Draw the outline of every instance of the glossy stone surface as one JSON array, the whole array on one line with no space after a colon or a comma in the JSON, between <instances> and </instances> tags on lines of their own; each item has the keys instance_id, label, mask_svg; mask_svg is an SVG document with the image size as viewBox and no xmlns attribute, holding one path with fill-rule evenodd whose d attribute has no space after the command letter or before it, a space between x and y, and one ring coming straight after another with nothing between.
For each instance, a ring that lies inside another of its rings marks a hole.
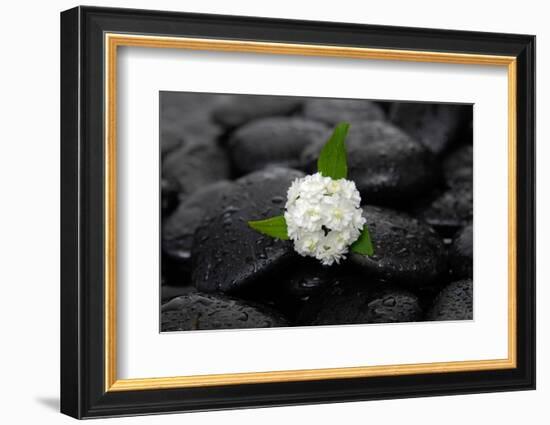
<instances>
[{"instance_id":1,"label":"glossy stone surface","mask_svg":"<svg viewBox=\"0 0 550 425\"><path fill-rule=\"evenodd\" d=\"M167 268L176 268L190 271L191 263L191 254L194 234L196 229L204 218L214 213L218 208L224 197L226 192L230 190L232 183L228 181L220 181L204 187L198 190L192 194L181 203L176 211L172 214L163 222L162 231L162 251L168 261Z\"/></svg>"},{"instance_id":2,"label":"glossy stone surface","mask_svg":"<svg viewBox=\"0 0 550 425\"><path fill-rule=\"evenodd\" d=\"M443 233L451 235L461 227L467 224L473 217L473 181L456 182L457 183L437 197L424 209L420 212L420 217Z\"/></svg>"},{"instance_id":3,"label":"glossy stone surface","mask_svg":"<svg viewBox=\"0 0 550 425\"><path fill-rule=\"evenodd\" d=\"M341 272L342 267L336 265L329 267L321 265L317 259L300 257L298 261L294 264L289 273L285 273L284 278L280 285L283 292L296 301L307 301L313 295L314 295L324 288L338 281L339 278L344 276Z\"/></svg>"},{"instance_id":4,"label":"glossy stone surface","mask_svg":"<svg viewBox=\"0 0 550 425\"><path fill-rule=\"evenodd\" d=\"M408 201L431 189L434 183L432 156L429 151L395 126L385 122L379 121L351 126L346 142L348 169L348 178L354 181L361 194L363 203L371 204L402 205ZM309 145L302 154L302 160L309 173L316 170L316 161L325 142Z\"/></svg>"},{"instance_id":5,"label":"glossy stone surface","mask_svg":"<svg viewBox=\"0 0 550 425\"><path fill-rule=\"evenodd\" d=\"M472 280L468 279L454 282L445 287L438 295L432 307L426 316L427 320L473 320L473 285Z\"/></svg>"},{"instance_id":6,"label":"glossy stone surface","mask_svg":"<svg viewBox=\"0 0 550 425\"><path fill-rule=\"evenodd\" d=\"M417 297L411 293L400 289L390 287L380 288L375 282L364 279L337 284L329 287L316 296L311 298L304 306L299 318L299 323L306 325L327 325L344 324L405 322L416 321L422 319L422 314Z\"/></svg>"},{"instance_id":7,"label":"glossy stone surface","mask_svg":"<svg viewBox=\"0 0 550 425\"><path fill-rule=\"evenodd\" d=\"M473 225L470 223L459 231L456 235L450 248L449 255L449 269L451 276L456 279L469 278L473 278Z\"/></svg>"},{"instance_id":8,"label":"glossy stone surface","mask_svg":"<svg viewBox=\"0 0 550 425\"><path fill-rule=\"evenodd\" d=\"M442 240L430 226L419 220L407 214L384 208L369 206L364 207L364 213L374 246L374 256L368 256L354 253L350 254L350 261L358 267L358 271L365 275L373 276L391 282L399 282L403 285L415 289L438 284L440 276L446 272L446 259L445 250Z\"/></svg>"},{"instance_id":9,"label":"glossy stone surface","mask_svg":"<svg viewBox=\"0 0 550 425\"><path fill-rule=\"evenodd\" d=\"M282 269L295 255L291 242L279 240L260 234L248 226L248 221L259 220L283 214L287 189L294 179L304 175L299 171L282 168L270 168L247 175L237 180L233 188L227 192L217 214L204 220L195 233L192 254L193 261L192 282L200 291L233 293L241 291L251 285L261 285L263 279L272 273Z\"/></svg>"},{"instance_id":10,"label":"glossy stone surface","mask_svg":"<svg viewBox=\"0 0 550 425\"><path fill-rule=\"evenodd\" d=\"M406 132L423 144L435 154L439 154L448 149L457 141L461 129L472 117L471 106L467 105L460 105L442 104L418 102L405 102L394 104L391 109L390 120Z\"/></svg>"},{"instance_id":11,"label":"glossy stone surface","mask_svg":"<svg viewBox=\"0 0 550 425\"><path fill-rule=\"evenodd\" d=\"M206 294L196 292L177 297L163 305L161 311L161 332L173 331L254 328L261 328L287 326L288 324L285 318L279 314L264 307L251 304L241 300L220 295Z\"/></svg>"}]
</instances>

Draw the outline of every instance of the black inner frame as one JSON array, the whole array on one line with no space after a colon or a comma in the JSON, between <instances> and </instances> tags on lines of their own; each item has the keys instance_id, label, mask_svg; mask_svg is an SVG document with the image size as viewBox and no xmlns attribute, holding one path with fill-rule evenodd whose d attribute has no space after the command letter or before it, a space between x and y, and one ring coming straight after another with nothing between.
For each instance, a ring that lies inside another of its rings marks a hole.
<instances>
[{"instance_id":1,"label":"black inner frame","mask_svg":"<svg viewBox=\"0 0 550 425\"><path fill-rule=\"evenodd\" d=\"M61 14L61 306L61 412L79 418L282 405L287 405L534 389L535 385L535 51L535 36L304 21L107 8L77 7ZM411 375L174 389L113 392L104 391L104 179L104 69L104 36L106 32L311 44L510 56L517 57L517 369L470 372L436 373Z\"/></svg>"}]
</instances>

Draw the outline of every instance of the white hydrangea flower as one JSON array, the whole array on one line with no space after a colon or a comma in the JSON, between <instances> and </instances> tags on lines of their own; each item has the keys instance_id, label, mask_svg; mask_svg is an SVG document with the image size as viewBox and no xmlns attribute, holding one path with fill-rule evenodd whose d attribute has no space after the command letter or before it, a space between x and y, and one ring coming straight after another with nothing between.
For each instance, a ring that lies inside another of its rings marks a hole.
<instances>
[{"instance_id":1,"label":"white hydrangea flower","mask_svg":"<svg viewBox=\"0 0 550 425\"><path fill-rule=\"evenodd\" d=\"M325 265L331 265L345 259L349 246L359 238L365 222L360 206L361 198L354 182L344 179L335 180L329 177L323 177L319 172L295 180L288 190L286 208L284 216L287 225L289 238L293 241L295 249L300 255L314 257L319 260Z\"/></svg>"}]
</instances>

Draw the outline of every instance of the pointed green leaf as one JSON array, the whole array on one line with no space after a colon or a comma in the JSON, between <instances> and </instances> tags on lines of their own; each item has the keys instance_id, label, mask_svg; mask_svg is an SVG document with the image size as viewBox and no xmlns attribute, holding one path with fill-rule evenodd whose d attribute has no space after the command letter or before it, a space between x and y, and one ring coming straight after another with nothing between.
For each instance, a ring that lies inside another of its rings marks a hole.
<instances>
[{"instance_id":1,"label":"pointed green leaf","mask_svg":"<svg viewBox=\"0 0 550 425\"><path fill-rule=\"evenodd\" d=\"M248 224L251 228L265 235L273 237L278 239L285 240L289 240L286 222L284 216L276 216L264 220L250 221L249 220Z\"/></svg>"},{"instance_id":2,"label":"pointed green leaf","mask_svg":"<svg viewBox=\"0 0 550 425\"><path fill-rule=\"evenodd\" d=\"M365 255L371 256L374 254L374 250L370 234L366 224L365 225L358 239L352 244L350 248L352 252Z\"/></svg>"},{"instance_id":3,"label":"pointed green leaf","mask_svg":"<svg viewBox=\"0 0 550 425\"><path fill-rule=\"evenodd\" d=\"M343 122L337 125L331 136L322 149L317 164L318 170L323 176L332 178L333 179L347 178L347 162L345 144L345 140L350 126L349 123Z\"/></svg>"}]
</instances>

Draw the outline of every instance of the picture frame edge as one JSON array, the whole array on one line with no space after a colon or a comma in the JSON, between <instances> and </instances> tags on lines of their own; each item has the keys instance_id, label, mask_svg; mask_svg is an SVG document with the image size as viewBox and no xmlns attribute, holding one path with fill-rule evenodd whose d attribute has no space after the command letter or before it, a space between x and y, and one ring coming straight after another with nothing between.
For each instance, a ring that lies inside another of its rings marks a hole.
<instances>
[{"instance_id":1,"label":"picture frame edge","mask_svg":"<svg viewBox=\"0 0 550 425\"><path fill-rule=\"evenodd\" d=\"M246 396L246 391L238 386L216 388L227 396L214 399L203 389L165 390L114 393L105 391L104 359L91 347L103 347L103 323L95 323L93 319L103 308L104 291L101 282L104 264L99 251L103 248L104 234L97 235L97 228L104 226L104 217L93 213L102 210L103 148L93 145L103 130L91 129L101 114L103 100L94 95L87 97L93 87L100 87L100 81L89 82L93 58L104 48L96 43L112 22L110 18L123 17L126 26L137 13L143 19L156 13L176 19L193 17L199 27L202 18L208 22L240 20L255 25L265 22L275 25L339 28L343 31L371 31L376 30L413 32L425 38L433 30L401 27L371 26L310 21L276 20L263 18L147 11L80 6L61 13L61 281L61 406L61 412L76 418L115 416L156 413L335 402L534 389L536 363L535 336L535 152L535 36L518 34L481 33L464 31L434 30L439 35L449 34L457 37L472 38L472 44L485 36L497 40L498 53L508 43L518 62L517 130L518 244L518 281L524 286L518 289L518 339L518 367L510 370L482 372L454 372L448 383L440 382L441 376L417 375L432 385L432 389L423 386L412 376L397 378L393 377L339 380L327 381L324 388L314 392L310 383L259 384L257 397ZM360 389L367 384L380 386L378 394ZM468 380L473 384L469 387L463 387ZM275 385L270 392L268 385Z\"/></svg>"}]
</instances>

